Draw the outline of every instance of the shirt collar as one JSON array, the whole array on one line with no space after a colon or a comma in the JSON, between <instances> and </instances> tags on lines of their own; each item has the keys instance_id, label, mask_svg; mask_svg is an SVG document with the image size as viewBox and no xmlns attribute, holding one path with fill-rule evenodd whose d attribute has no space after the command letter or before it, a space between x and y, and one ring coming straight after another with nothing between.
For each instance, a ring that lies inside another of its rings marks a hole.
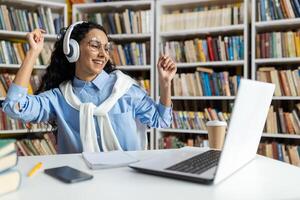
<instances>
[{"instance_id":1,"label":"shirt collar","mask_svg":"<svg viewBox=\"0 0 300 200\"><path fill-rule=\"evenodd\" d=\"M107 74L103 69L102 72L96 76L96 78L90 82L89 82L82 80L81 80L75 76L73 80L73 86L76 87L82 88L83 87L87 85L90 86L94 85L100 90L102 90L105 85L106 85L107 81L109 78L109 74Z\"/></svg>"}]
</instances>

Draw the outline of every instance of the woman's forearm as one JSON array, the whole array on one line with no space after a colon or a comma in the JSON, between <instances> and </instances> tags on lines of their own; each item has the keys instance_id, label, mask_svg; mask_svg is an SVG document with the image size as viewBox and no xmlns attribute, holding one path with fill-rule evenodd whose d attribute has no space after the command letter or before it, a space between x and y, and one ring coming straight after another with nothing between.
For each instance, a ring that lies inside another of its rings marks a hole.
<instances>
[{"instance_id":1,"label":"woman's forearm","mask_svg":"<svg viewBox=\"0 0 300 200\"><path fill-rule=\"evenodd\" d=\"M159 89L160 93L160 101L164 106L169 107L170 107L172 103L171 100L171 82L163 83L165 82L161 81L159 83L160 91Z\"/></svg>"},{"instance_id":2,"label":"woman's forearm","mask_svg":"<svg viewBox=\"0 0 300 200\"><path fill-rule=\"evenodd\" d=\"M157 66L159 78L160 96L160 102L167 107L169 107L172 105L171 98L171 83L173 78L174 78L177 68L175 63L170 56L166 55L162 55L158 60Z\"/></svg>"},{"instance_id":3,"label":"woman's forearm","mask_svg":"<svg viewBox=\"0 0 300 200\"><path fill-rule=\"evenodd\" d=\"M32 73L33 69L33 67L39 55L39 52L29 50L26 54L25 58L20 67L20 68L17 73L14 80L14 83L18 85L27 88L30 81L30 77Z\"/></svg>"}]
</instances>

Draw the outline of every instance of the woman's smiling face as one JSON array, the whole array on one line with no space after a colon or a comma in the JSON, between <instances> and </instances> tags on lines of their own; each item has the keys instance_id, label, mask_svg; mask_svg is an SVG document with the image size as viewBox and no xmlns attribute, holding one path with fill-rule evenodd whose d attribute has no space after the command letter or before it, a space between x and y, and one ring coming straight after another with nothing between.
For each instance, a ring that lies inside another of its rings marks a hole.
<instances>
[{"instance_id":1,"label":"woman's smiling face","mask_svg":"<svg viewBox=\"0 0 300 200\"><path fill-rule=\"evenodd\" d=\"M110 44L109 44L107 36L102 30L96 29L91 29L86 35L84 39L80 41L79 47L80 45L80 55L78 60L76 63L76 67L75 74L78 78L82 80L89 81L93 80L98 74L102 72L102 71L109 59Z\"/></svg>"}]
</instances>

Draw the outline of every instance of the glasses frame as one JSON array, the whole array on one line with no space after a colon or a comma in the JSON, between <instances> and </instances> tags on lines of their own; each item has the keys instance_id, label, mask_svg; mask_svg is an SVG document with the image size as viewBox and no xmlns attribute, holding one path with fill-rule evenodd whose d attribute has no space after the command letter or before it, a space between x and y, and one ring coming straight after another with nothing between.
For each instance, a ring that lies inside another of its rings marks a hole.
<instances>
[{"instance_id":1,"label":"glasses frame","mask_svg":"<svg viewBox=\"0 0 300 200\"><path fill-rule=\"evenodd\" d=\"M105 53L107 55L111 54L109 53L112 52L113 48L112 50L112 44L113 43L109 42L105 44L100 44L102 43L96 40L91 40L86 43L88 43L88 47L91 52L99 54L100 52L100 48L101 50L101 51ZM99 43L96 45L100 46L98 48L94 47L93 48L91 43L92 43L94 42Z\"/></svg>"}]
</instances>

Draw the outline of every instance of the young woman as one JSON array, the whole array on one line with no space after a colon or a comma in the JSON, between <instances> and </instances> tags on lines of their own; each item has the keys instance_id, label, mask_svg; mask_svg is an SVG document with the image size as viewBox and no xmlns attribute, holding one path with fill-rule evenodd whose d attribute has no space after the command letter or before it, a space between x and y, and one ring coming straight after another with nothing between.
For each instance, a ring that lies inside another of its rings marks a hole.
<instances>
[{"instance_id":1,"label":"young woman","mask_svg":"<svg viewBox=\"0 0 300 200\"><path fill-rule=\"evenodd\" d=\"M26 35L30 48L11 86L3 103L3 109L6 114L13 118L35 123L55 120L57 127L58 153L78 153L85 151L134 150L143 149L145 136L140 133L139 123L147 126L165 128L170 126L171 120L171 82L176 72L176 66L169 56L163 56L159 58L157 66L158 70L160 93L160 101L157 105L133 80L118 70L114 70L109 55L110 48L107 34L101 25L88 22L82 22L72 25L62 34L60 39L55 44L50 63L44 76L37 95L27 95L27 88L33 68L35 62L43 48L44 41L43 30L37 29ZM69 58L77 50L78 58ZM78 43L78 49L72 46L74 41Z\"/></svg>"}]
</instances>

